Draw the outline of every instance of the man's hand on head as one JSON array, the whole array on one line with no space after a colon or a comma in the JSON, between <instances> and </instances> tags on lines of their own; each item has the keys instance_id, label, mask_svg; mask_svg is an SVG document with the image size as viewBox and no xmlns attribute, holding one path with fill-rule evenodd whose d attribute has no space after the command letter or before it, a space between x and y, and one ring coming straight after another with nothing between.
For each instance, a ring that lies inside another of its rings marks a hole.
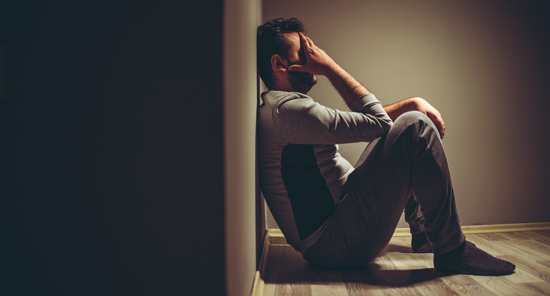
<instances>
[{"instance_id":1,"label":"man's hand on head","mask_svg":"<svg viewBox=\"0 0 550 296\"><path fill-rule=\"evenodd\" d=\"M315 45L312 40L301 33L299 34L301 45L300 56L302 53L305 59L305 63L291 65L287 68L289 72L295 71L306 72L315 75L321 75L326 76L342 97L348 106L356 99L362 96L371 93L364 86L342 68L324 51Z\"/></svg>"},{"instance_id":2,"label":"man's hand on head","mask_svg":"<svg viewBox=\"0 0 550 296\"><path fill-rule=\"evenodd\" d=\"M331 70L335 63L331 57L323 50L316 46L310 38L306 36L301 33L299 33L302 49L306 58L306 63L302 65L292 65L288 67L288 71L294 71L307 72L316 75L321 75L326 76L328 71L332 71Z\"/></svg>"}]
</instances>

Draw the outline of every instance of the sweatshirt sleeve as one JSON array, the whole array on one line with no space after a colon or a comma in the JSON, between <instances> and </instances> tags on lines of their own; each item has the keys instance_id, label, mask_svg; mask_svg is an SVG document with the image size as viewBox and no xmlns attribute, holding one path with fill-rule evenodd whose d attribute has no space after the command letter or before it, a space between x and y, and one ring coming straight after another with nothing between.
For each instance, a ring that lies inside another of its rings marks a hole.
<instances>
[{"instance_id":1,"label":"sweatshirt sleeve","mask_svg":"<svg viewBox=\"0 0 550 296\"><path fill-rule=\"evenodd\" d=\"M357 98L349 106L352 112L332 109L315 102L309 97L302 97L297 94L293 93L278 102L273 111L273 118L276 129L284 140L292 144L332 144L362 142L368 142L385 134L391 127L393 123L379 102L373 94L368 94Z\"/></svg>"}]
</instances>

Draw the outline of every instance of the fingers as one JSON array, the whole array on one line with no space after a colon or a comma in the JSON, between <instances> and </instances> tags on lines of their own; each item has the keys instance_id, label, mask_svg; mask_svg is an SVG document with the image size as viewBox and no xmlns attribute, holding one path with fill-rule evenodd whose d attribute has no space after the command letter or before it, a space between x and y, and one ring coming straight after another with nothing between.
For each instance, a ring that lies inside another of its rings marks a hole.
<instances>
[{"instance_id":1,"label":"fingers","mask_svg":"<svg viewBox=\"0 0 550 296\"><path fill-rule=\"evenodd\" d=\"M445 131L445 124L442 118L441 114L438 113L436 117L437 119L439 132L442 139L444 139Z\"/></svg>"},{"instance_id":2,"label":"fingers","mask_svg":"<svg viewBox=\"0 0 550 296\"><path fill-rule=\"evenodd\" d=\"M442 119L441 120L441 124L442 122L440 134L442 139L444 139L445 134L445 130L446 128L444 123Z\"/></svg>"},{"instance_id":3,"label":"fingers","mask_svg":"<svg viewBox=\"0 0 550 296\"><path fill-rule=\"evenodd\" d=\"M303 34L304 33L299 32L300 37L303 42L304 44L305 42L305 46L310 47L314 46L313 45L313 43L311 39Z\"/></svg>"},{"instance_id":4,"label":"fingers","mask_svg":"<svg viewBox=\"0 0 550 296\"><path fill-rule=\"evenodd\" d=\"M304 35L304 34L300 32L299 34L304 48L304 52L308 55L313 53L313 49L315 48L313 41L308 37Z\"/></svg>"},{"instance_id":5,"label":"fingers","mask_svg":"<svg viewBox=\"0 0 550 296\"><path fill-rule=\"evenodd\" d=\"M305 58L304 64L300 66L292 67L287 68L291 71L296 71L307 72L316 75L324 75L329 64L333 62L323 50L313 44L313 41L302 33L299 34L302 44L301 50L303 50Z\"/></svg>"},{"instance_id":6,"label":"fingers","mask_svg":"<svg viewBox=\"0 0 550 296\"><path fill-rule=\"evenodd\" d=\"M301 33L299 33L300 38L303 48L304 51L306 55L309 55L310 51L310 46L308 41L306 37L306 36Z\"/></svg>"},{"instance_id":7,"label":"fingers","mask_svg":"<svg viewBox=\"0 0 550 296\"><path fill-rule=\"evenodd\" d=\"M308 40L308 39L303 33L299 32L299 34L302 45L303 50L307 61L310 61L313 51ZM293 71L308 72L308 70L305 66L307 65L303 65L295 64L296 65L292 65L287 68L288 71Z\"/></svg>"},{"instance_id":8,"label":"fingers","mask_svg":"<svg viewBox=\"0 0 550 296\"><path fill-rule=\"evenodd\" d=\"M439 122L438 127L439 132L442 140L443 138L444 140L445 130L445 126L443 122Z\"/></svg>"},{"instance_id":9,"label":"fingers","mask_svg":"<svg viewBox=\"0 0 550 296\"><path fill-rule=\"evenodd\" d=\"M309 47L314 47L314 43L313 43L312 39L304 35L304 36L308 42Z\"/></svg>"},{"instance_id":10,"label":"fingers","mask_svg":"<svg viewBox=\"0 0 550 296\"><path fill-rule=\"evenodd\" d=\"M432 121L435 125L440 135L441 139L444 139L445 129L445 124L440 114L436 114L430 113L428 112L427 114L428 116Z\"/></svg>"},{"instance_id":11,"label":"fingers","mask_svg":"<svg viewBox=\"0 0 550 296\"><path fill-rule=\"evenodd\" d=\"M440 135L441 139L443 139L445 135L445 128L446 130L445 124L442 118L441 113L432 106L425 100L423 98L417 97L416 96L417 106L417 110L425 114L429 117L436 127Z\"/></svg>"}]
</instances>

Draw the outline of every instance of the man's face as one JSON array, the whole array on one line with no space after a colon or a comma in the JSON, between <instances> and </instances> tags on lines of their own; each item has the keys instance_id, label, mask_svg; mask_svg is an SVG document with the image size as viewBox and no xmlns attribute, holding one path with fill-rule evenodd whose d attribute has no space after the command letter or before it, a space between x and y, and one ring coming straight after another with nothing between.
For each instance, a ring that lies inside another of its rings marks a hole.
<instances>
[{"instance_id":1,"label":"man's face","mask_svg":"<svg viewBox=\"0 0 550 296\"><path fill-rule=\"evenodd\" d=\"M282 33L291 45L290 49L289 49L287 58L288 66L296 64L302 65L306 63L306 58L300 40L299 34L297 32L293 32L289 33ZM291 71L287 71L289 81L291 85L294 90L305 94L315 85L317 81L316 76L310 73L305 72Z\"/></svg>"}]
</instances>

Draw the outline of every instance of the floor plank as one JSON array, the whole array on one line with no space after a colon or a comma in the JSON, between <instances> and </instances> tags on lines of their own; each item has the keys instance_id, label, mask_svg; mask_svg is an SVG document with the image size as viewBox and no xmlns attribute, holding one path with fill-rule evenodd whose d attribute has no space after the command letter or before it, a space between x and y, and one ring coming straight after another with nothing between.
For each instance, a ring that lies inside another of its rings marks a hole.
<instances>
[{"instance_id":1,"label":"floor plank","mask_svg":"<svg viewBox=\"0 0 550 296\"><path fill-rule=\"evenodd\" d=\"M433 255L412 253L410 246L410 237L393 237L389 244L379 256L364 268L347 270L328 270L315 268L303 259L302 255L287 244L277 244L270 247L266 270L264 295L269 296L290 295L301 296L334 295L355 296L378 295L496 295L500 296L513 295L550 295L550 231L528 231L522 232L468 234L466 238L491 255L513 262L517 266L514 274L500 277L444 274L436 272L433 268Z\"/></svg>"},{"instance_id":2,"label":"floor plank","mask_svg":"<svg viewBox=\"0 0 550 296\"><path fill-rule=\"evenodd\" d=\"M496 295L486 288L477 282L467 275L455 275L447 277L440 279L444 282L458 295L469 295L473 296L492 295Z\"/></svg>"},{"instance_id":3,"label":"floor plank","mask_svg":"<svg viewBox=\"0 0 550 296\"><path fill-rule=\"evenodd\" d=\"M536 231L533 231L536 233L547 237L550 238L550 230L540 230Z\"/></svg>"},{"instance_id":4,"label":"floor plank","mask_svg":"<svg viewBox=\"0 0 550 296\"><path fill-rule=\"evenodd\" d=\"M471 276L473 280L474 280L493 293L497 295L526 295L527 289L521 284L516 283L512 283L505 278L506 276L497 277L495 276Z\"/></svg>"},{"instance_id":5,"label":"floor plank","mask_svg":"<svg viewBox=\"0 0 550 296\"><path fill-rule=\"evenodd\" d=\"M269 250L269 254L267 259L266 270L266 274L264 279L265 285L264 291L264 295L269 296L275 296L275 289L277 285L278 279L279 270L281 257L282 252L285 246L270 246ZM288 248L288 246L285 247Z\"/></svg>"}]
</instances>

